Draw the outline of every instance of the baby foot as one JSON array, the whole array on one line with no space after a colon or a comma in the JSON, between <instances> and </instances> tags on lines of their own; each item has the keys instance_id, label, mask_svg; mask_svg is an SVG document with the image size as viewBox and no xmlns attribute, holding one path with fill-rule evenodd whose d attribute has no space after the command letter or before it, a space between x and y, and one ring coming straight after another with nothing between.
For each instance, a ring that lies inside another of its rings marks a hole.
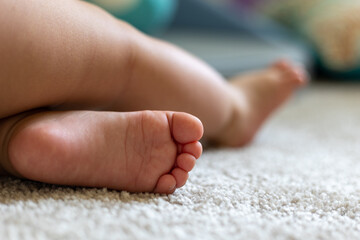
<instances>
[{"instance_id":1,"label":"baby foot","mask_svg":"<svg viewBox=\"0 0 360 240\"><path fill-rule=\"evenodd\" d=\"M297 88L305 84L307 79L304 69L299 68L291 65L285 61L278 61L268 68L264 70L246 75L238 76L230 80L232 87L232 91L234 94L234 113L231 120L228 125L215 141L221 145L232 146L243 146L251 141L260 127L273 111L279 107L293 92Z\"/></svg>"},{"instance_id":2,"label":"baby foot","mask_svg":"<svg viewBox=\"0 0 360 240\"><path fill-rule=\"evenodd\" d=\"M203 129L200 120L187 113L147 111L123 113L111 112L71 111L67 112L50 112L35 114L20 122L9 143L8 153L10 162L19 174L28 179L49 183L57 184L96 187L105 187L133 192L173 193L175 189L183 186L188 178L188 172L194 167L196 159L200 157L202 150L201 144L197 141L202 137Z\"/></svg>"}]
</instances>

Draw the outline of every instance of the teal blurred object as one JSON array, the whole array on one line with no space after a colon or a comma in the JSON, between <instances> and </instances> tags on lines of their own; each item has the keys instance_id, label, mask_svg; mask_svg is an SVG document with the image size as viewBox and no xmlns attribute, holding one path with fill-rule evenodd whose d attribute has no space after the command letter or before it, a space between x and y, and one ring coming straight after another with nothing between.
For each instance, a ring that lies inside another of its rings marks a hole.
<instances>
[{"instance_id":1,"label":"teal blurred object","mask_svg":"<svg viewBox=\"0 0 360 240\"><path fill-rule=\"evenodd\" d=\"M142 31L150 34L154 34L160 32L166 28L170 23L174 15L176 8L177 4L177 0L111 0L86 0L101 7L116 17L128 22L137 28ZM126 2L126 4L122 4L121 1Z\"/></svg>"}]
</instances>

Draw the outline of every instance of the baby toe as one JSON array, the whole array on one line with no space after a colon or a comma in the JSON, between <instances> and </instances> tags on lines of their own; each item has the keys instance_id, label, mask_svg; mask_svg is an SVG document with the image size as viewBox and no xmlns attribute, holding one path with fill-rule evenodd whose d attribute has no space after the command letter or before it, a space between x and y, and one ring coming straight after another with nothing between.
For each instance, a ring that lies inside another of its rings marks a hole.
<instances>
[{"instance_id":1,"label":"baby toe","mask_svg":"<svg viewBox=\"0 0 360 240\"><path fill-rule=\"evenodd\" d=\"M176 180L176 188L180 188L180 187L184 186L188 178L188 172L187 172L180 168L175 168L171 173L174 177Z\"/></svg>"},{"instance_id":2,"label":"baby toe","mask_svg":"<svg viewBox=\"0 0 360 240\"><path fill-rule=\"evenodd\" d=\"M297 85L302 85L306 83L308 78L307 75L307 74L304 68L299 66L295 66L288 61L284 60L280 60L273 64L272 67L279 69L284 75L285 78L289 80L291 80L287 82Z\"/></svg>"},{"instance_id":3,"label":"baby toe","mask_svg":"<svg viewBox=\"0 0 360 240\"><path fill-rule=\"evenodd\" d=\"M295 68L296 78L300 84L306 84L309 80L309 75L306 70L300 67Z\"/></svg>"},{"instance_id":4,"label":"baby toe","mask_svg":"<svg viewBox=\"0 0 360 240\"><path fill-rule=\"evenodd\" d=\"M170 194L174 192L176 188L177 184L177 180L176 180L175 176L174 176L170 174L166 174L160 177L154 190L155 193L166 194Z\"/></svg>"},{"instance_id":5,"label":"baby toe","mask_svg":"<svg viewBox=\"0 0 360 240\"><path fill-rule=\"evenodd\" d=\"M285 71L292 68L292 67L289 61L287 60L279 60L272 64L272 67L280 69L284 71Z\"/></svg>"},{"instance_id":6,"label":"baby toe","mask_svg":"<svg viewBox=\"0 0 360 240\"><path fill-rule=\"evenodd\" d=\"M188 143L190 144L185 144L182 149L182 153L188 153L192 155L197 159L201 156L202 152L202 144L200 142L196 141L197 142Z\"/></svg>"},{"instance_id":7,"label":"baby toe","mask_svg":"<svg viewBox=\"0 0 360 240\"><path fill-rule=\"evenodd\" d=\"M177 157L177 161L176 163L178 167L187 172L191 171L194 167L196 162L196 158L192 155L188 153L182 153Z\"/></svg>"},{"instance_id":8,"label":"baby toe","mask_svg":"<svg viewBox=\"0 0 360 240\"><path fill-rule=\"evenodd\" d=\"M197 141L202 137L203 133L203 126L200 120L194 116L191 115L186 113L178 112L176 112L172 114L172 119L170 120L171 124L172 135L176 142L180 143L181 144L185 144Z\"/></svg>"}]
</instances>

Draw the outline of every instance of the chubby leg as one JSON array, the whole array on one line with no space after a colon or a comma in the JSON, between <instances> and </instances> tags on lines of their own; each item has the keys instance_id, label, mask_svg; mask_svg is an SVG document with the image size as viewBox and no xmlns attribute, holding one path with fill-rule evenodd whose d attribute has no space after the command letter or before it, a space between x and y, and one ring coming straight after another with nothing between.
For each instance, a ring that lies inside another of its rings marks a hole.
<instances>
[{"instance_id":1,"label":"chubby leg","mask_svg":"<svg viewBox=\"0 0 360 240\"><path fill-rule=\"evenodd\" d=\"M280 61L259 72L238 76L228 81L221 76L208 66L194 57L165 42L143 36L143 40L138 44L136 57L133 65L134 71L127 86L127 91L120 97L119 108L125 110L141 110L148 109L184 111L197 116L204 125L204 137L208 140L228 146L242 146L249 143L263 123L271 113L284 103L294 90L306 83L306 75L302 67L296 67L286 61Z\"/></svg>"},{"instance_id":2,"label":"chubby leg","mask_svg":"<svg viewBox=\"0 0 360 240\"><path fill-rule=\"evenodd\" d=\"M188 178L188 172L194 167L196 159L200 157L202 149L198 140L202 137L203 129L201 123L198 119L186 113L174 112L160 112L148 111L124 113L89 111L48 111L34 113L29 113L4 119L1 122L1 132L2 148L0 162L7 171L15 175L38 181L59 184L98 187L106 187L134 192L147 192L172 193L175 189L183 186Z\"/></svg>"},{"instance_id":3,"label":"chubby leg","mask_svg":"<svg viewBox=\"0 0 360 240\"><path fill-rule=\"evenodd\" d=\"M249 99L249 91L253 96L263 93L251 84L244 84L235 87L227 82L217 73L204 63L174 46L159 40L154 39L142 34L126 24L113 18L98 8L84 2L67 0L63 1L31 0L25 2L5 1L0 3L0 43L0 51L4 57L0 59L0 103L0 118L38 107L49 106L57 110L80 109L96 109L113 111L164 110L187 112L196 116L203 122L207 139L223 142L225 130L231 128L237 129L235 136L239 139L232 139L238 143L244 143L249 137L242 132L246 121L238 121L233 117L237 114L242 119L246 119L247 112L242 109L245 105L265 118L268 114L261 114L262 110ZM272 101L274 95L278 93L277 87L290 94L302 82L290 81L294 83L292 88L282 88L282 82L287 83L287 75L280 72L298 72L294 67L285 68L269 68L281 74L271 74L282 80L272 88L268 88L262 102ZM254 85L266 85L269 78L265 75L274 71L266 71L258 75ZM285 98L281 101L277 100L270 112L283 102Z\"/></svg>"},{"instance_id":4,"label":"chubby leg","mask_svg":"<svg viewBox=\"0 0 360 240\"><path fill-rule=\"evenodd\" d=\"M31 109L47 106L55 107L61 104L67 104L79 109L87 108L92 109L109 108L117 97L124 91L124 85L129 77L131 66L132 40L134 29L125 23L115 19L97 7L82 1L67 0L61 1L35 0L23 1L16 0L12 1L0 1L0 118L16 114Z\"/></svg>"},{"instance_id":5,"label":"chubby leg","mask_svg":"<svg viewBox=\"0 0 360 240\"><path fill-rule=\"evenodd\" d=\"M49 110L64 109L89 109L123 111L119 103L128 83L131 79L136 41L141 34L126 24L113 18L99 9L80 1L60 1L30 0L25 2L13 1L0 2L0 52L2 56L0 60L0 95L1 141L0 172L51 183L70 184L88 186L103 186L131 191L153 191L163 193L169 193L186 182L187 176L201 152L201 145L197 142L202 134L202 124L189 114L165 112L115 113L93 112L84 114L95 120L83 124L84 118L80 113L61 112L43 112L35 114L26 111L43 107ZM112 139L115 143L126 140L122 149L117 145L107 145ZM95 174L100 166L102 170L101 174ZM91 137L83 140L85 132ZM87 127L79 130L79 126ZM121 172L127 174L119 176Z\"/></svg>"},{"instance_id":6,"label":"chubby leg","mask_svg":"<svg viewBox=\"0 0 360 240\"><path fill-rule=\"evenodd\" d=\"M0 63L0 118L31 109L47 106L56 109L97 109L113 111L156 110L168 110L188 112L194 114L204 122L206 135L214 137L229 119L232 109L232 101L228 96L228 88L221 76L205 64L174 46L145 36L128 25L113 18L98 8L84 2L67 0L62 1L32 0L21 2L16 0L0 2L0 52L2 56Z\"/></svg>"}]
</instances>

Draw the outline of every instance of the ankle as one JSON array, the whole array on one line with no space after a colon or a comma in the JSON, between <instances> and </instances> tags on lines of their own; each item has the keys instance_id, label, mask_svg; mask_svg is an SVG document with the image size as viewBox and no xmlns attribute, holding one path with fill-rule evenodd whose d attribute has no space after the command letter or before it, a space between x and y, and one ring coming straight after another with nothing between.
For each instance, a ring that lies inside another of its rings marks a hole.
<instances>
[{"instance_id":1,"label":"ankle","mask_svg":"<svg viewBox=\"0 0 360 240\"><path fill-rule=\"evenodd\" d=\"M223 146L234 147L238 147L243 146L247 144L252 141L253 135L249 130L246 124L248 122L249 114L246 103L243 99L239 99L239 93L236 99L234 98L231 115L226 123L216 136L210 141L218 145Z\"/></svg>"}]
</instances>

